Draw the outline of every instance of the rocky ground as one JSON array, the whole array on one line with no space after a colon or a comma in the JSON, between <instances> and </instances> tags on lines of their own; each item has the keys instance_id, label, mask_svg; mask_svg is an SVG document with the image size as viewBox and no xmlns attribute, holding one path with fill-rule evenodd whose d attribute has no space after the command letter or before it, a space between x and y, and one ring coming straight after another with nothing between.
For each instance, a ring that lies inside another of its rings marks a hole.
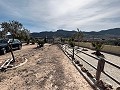
<instances>
[{"instance_id":1,"label":"rocky ground","mask_svg":"<svg viewBox=\"0 0 120 90\"><path fill-rule=\"evenodd\" d=\"M93 90L91 87L80 74L72 64L69 60L57 46L55 45L46 44L43 48L39 48L39 49L34 45L23 46L23 49L21 50L14 51L15 55L15 56L17 59L23 57L21 58L26 58L29 60L25 64L19 67L14 69L8 70L5 72L0 72L0 90ZM10 53L8 53L5 55L0 56L0 62L2 63L4 60L9 58L10 57Z\"/></svg>"}]
</instances>

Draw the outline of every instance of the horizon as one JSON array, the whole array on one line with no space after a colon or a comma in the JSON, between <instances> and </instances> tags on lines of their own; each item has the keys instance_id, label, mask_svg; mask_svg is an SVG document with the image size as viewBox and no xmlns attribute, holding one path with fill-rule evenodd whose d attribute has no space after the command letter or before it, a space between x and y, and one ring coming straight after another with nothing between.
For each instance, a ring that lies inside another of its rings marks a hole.
<instances>
[{"instance_id":1,"label":"horizon","mask_svg":"<svg viewBox=\"0 0 120 90\"><path fill-rule=\"evenodd\" d=\"M58 30L69 31L74 31L78 32L75 30L67 30L63 29L59 29L54 31L44 31L36 32L32 32L30 33L35 33L48 32L54 32L58 31ZM109 29L96 31L84 31L80 30L80 31L85 32L97 32L109 30L114 29L120 29L120 28L111 28Z\"/></svg>"},{"instance_id":2,"label":"horizon","mask_svg":"<svg viewBox=\"0 0 120 90\"><path fill-rule=\"evenodd\" d=\"M59 29L69 30L73 30L77 31L77 27L78 28L82 31L88 32L93 31L97 32L103 30L105 30L113 28L119 28L120 22L120 15L119 17L120 11L120 0L77 0L71 0L73 1L65 0L41 0L25 0L27 1L21 0L22 1L14 0L0 0L0 12L1 10L0 17L0 23L6 21L8 22L9 20L11 21L13 20L18 21L23 24L24 27L28 29L32 32L38 32L51 31L55 31Z\"/></svg>"}]
</instances>

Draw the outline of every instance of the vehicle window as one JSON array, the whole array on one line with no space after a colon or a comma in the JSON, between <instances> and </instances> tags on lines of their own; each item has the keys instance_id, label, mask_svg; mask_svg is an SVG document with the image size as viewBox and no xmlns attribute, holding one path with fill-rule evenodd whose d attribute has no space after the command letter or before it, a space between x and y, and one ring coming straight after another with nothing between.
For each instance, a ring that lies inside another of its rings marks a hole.
<instances>
[{"instance_id":1,"label":"vehicle window","mask_svg":"<svg viewBox=\"0 0 120 90\"><path fill-rule=\"evenodd\" d=\"M0 40L0 43L7 43L7 41L5 40Z\"/></svg>"},{"instance_id":2,"label":"vehicle window","mask_svg":"<svg viewBox=\"0 0 120 90\"><path fill-rule=\"evenodd\" d=\"M14 42L15 43L19 43L19 40L15 39Z\"/></svg>"},{"instance_id":3,"label":"vehicle window","mask_svg":"<svg viewBox=\"0 0 120 90\"><path fill-rule=\"evenodd\" d=\"M16 42L21 42L18 40L16 40Z\"/></svg>"}]
</instances>

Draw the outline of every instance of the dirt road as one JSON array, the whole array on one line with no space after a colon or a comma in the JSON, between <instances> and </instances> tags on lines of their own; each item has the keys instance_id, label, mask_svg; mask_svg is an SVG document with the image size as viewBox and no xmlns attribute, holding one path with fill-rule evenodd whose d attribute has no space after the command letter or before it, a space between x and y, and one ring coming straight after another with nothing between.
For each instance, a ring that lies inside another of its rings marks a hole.
<instances>
[{"instance_id":1,"label":"dirt road","mask_svg":"<svg viewBox=\"0 0 120 90\"><path fill-rule=\"evenodd\" d=\"M28 59L28 62L22 66L15 69L9 70L8 70L5 72L0 72L0 90L93 90L90 86L85 80L79 73L69 60L57 46L53 45L46 44L43 48L39 49L35 49L36 46L32 45L33 46L24 46L22 50L20 52L19 50L14 52L15 54L16 52L15 56L19 58L20 56L25 57ZM0 57L2 60L9 57L10 56L9 52L7 55L1 56Z\"/></svg>"}]
</instances>

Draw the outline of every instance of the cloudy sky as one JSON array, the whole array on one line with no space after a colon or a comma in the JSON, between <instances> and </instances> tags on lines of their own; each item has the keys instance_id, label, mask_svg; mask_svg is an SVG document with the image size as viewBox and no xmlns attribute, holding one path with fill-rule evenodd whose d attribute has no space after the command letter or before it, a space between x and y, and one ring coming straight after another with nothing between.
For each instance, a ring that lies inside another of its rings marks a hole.
<instances>
[{"instance_id":1,"label":"cloudy sky","mask_svg":"<svg viewBox=\"0 0 120 90\"><path fill-rule=\"evenodd\" d=\"M113 28L118 27L119 29L120 25L120 0L0 0L0 23L4 21L15 20L16 20L22 23L27 29L31 30L31 32L50 31L56 31L57 29L76 30L76 28L78 28L83 31L99 31L105 29Z\"/></svg>"}]
</instances>

